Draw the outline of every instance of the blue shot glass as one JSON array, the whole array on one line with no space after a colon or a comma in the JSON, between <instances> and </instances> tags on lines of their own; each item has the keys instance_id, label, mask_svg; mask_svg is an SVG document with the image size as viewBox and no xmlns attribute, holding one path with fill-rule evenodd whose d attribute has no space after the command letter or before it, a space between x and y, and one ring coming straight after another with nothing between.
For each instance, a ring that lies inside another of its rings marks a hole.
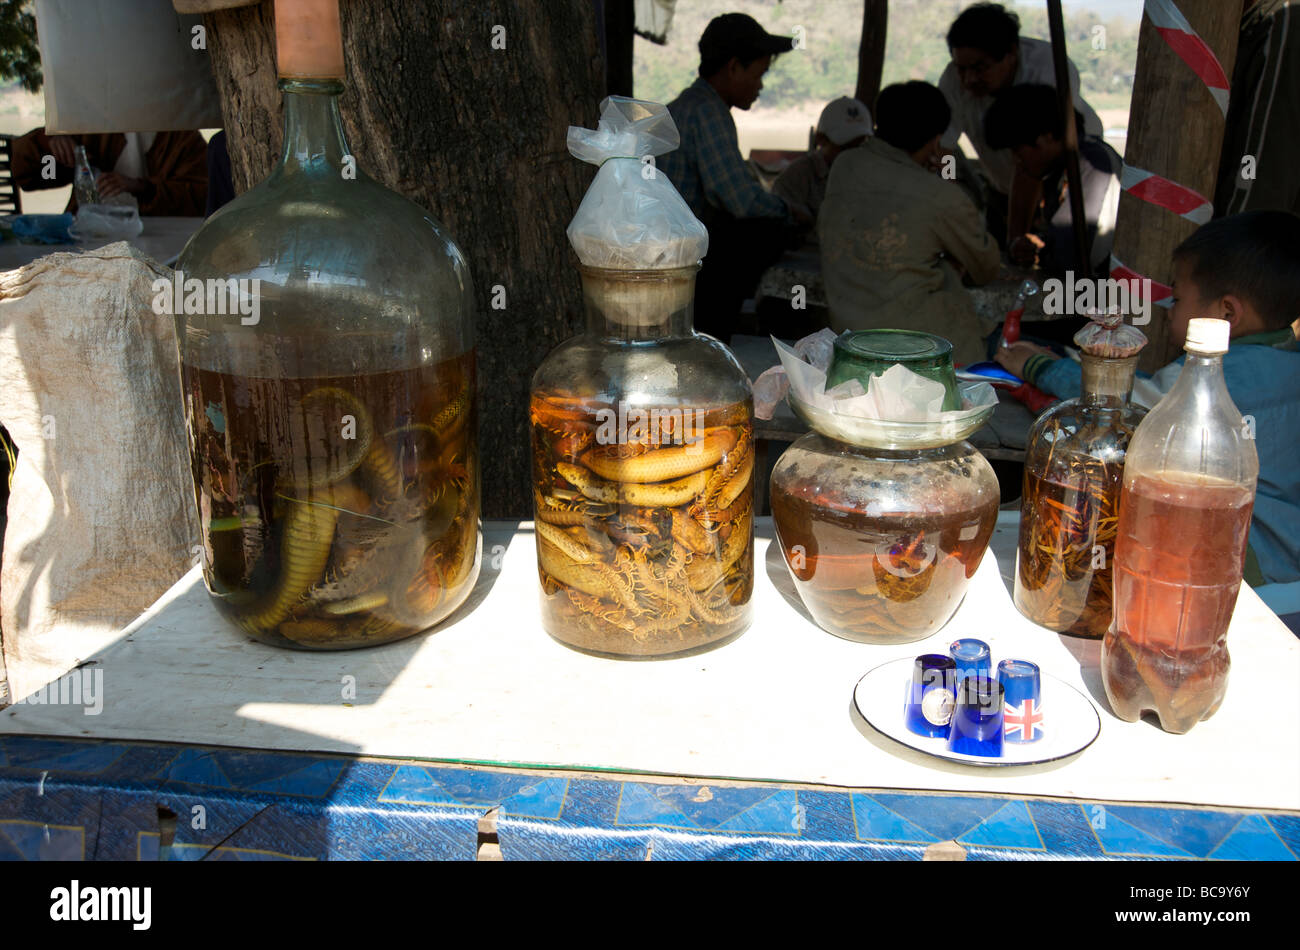
<instances>
[{"instance_id":1,"label":"blue shot glass","mask_svg":"<svg viewBox=\"0 0 1300 950\"><path fill-rule=\"evenodd\" d=\"M955 640L949 647L949 653L956 663L956 676L958 685L968 676L976 676L988 679L992 676L990 647L983 641L971 638Z\"/></svg>"},{"instance_id":2,"label":"blue shot glass","mask_svg":"<svg viewBox=\"0 0 1300 950\"><path fill-rule=\"evenodd\" d=\"M1039 741L1044 736L1041 691L1041 678L1039 666L1029 661L1006 658L999 663L997 677L1004 690L1004 742L1023 744Z\"/></svg>"},{"instance_id":3,"label":"blue shot glass","mask_svg":"<svg viewBox=\"0 0 1300 950\"><path fill-rule=\"evenodd\" d=\"M910 731L920 736L947 738L949 731L949 723L954 706L956 685L955 678L955 663L950 656L935 654L916 656L905 705L905 724Z\"/></svg>"},{"instance_id":4,"label":"blue shot glass","mask_svg":"<svg viewBox=\"0 0 1300 950\"><path fill-rule=\"evenodd\" d=\"M1003 752L1003 688L999 682L988 677L972 675L965 678L958 685L956 702L950 723L948 748L951 752L984 757L1000 757Z\"/></svg>"}]
</instances>

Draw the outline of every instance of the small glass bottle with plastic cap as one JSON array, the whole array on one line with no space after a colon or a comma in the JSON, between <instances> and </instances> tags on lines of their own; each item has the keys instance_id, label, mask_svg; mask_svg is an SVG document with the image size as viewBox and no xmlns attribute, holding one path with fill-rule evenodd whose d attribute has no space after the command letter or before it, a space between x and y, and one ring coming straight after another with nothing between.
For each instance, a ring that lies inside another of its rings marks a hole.
<instances>
[{"instance_id":1,"label":"small glass bottle with plastic cap","mask_svg":"<svg viewBox=\"0 0 1300 950\"><path fill-rule=\"evenodd\" d=\"M1216 712L1225 694L1230 661L1225 639L1244 572L1247 545L1259 466L1255 445L1225 385L1222 358L1229 345L1229 322L1215 319L1191 319L1188 327L1184 367L1173 387L1139 425L1129 445L1124 473L1115 556L1114 620L1101 645L1102 682L1115 715L1134 722L1145 712L1155 713L1166 732L1184 733Z\"/></svg>"},{"instance_id":2,"label":"small glass bottle with plastic cap","mask_svg":"<svg viewBox=\"0 0 1300 950\"><path fill-rule=\"evenodd\" d=\"M902 643L926 638L944 626L959 606L992 536L1000 497L997 479L987 460L964 439L987 420L991 410L960 413L958 421L920 422L846 419L808 408L790 392L791 408L814 429L791 445L778 460L771 478L771 503L777 539L796 588L816 624L842 638L871 643ZM827 390L855 378L868 391L887 369L902 364L927 381L942 383L942 409L947 417L963 404L952 367L951 346L942 338L912 331L864 330L837 339L826 379Z\"/></svg>"},{"instance_id":3,"label":"small glass bottle with plastic cap","mask_svg":"<svg viewBox=\"0 0 1300 950\"><path fill-rule=\"evenodd\" d=\"M472 289L465 259L426 211L359 171L344 137L338 103L345 77L337 0L276 0L278 64L284 109L284 152L267 179L214 214L186 245L178 262L176 320L191 460L202 534L204 579L219 610L250 636L272 645L317 650L368 646L415 634L443 620L466 599L478 575L480 550Z\"/></svg>"},{"instance_id":4,"label":"small glass bottle with plastic cap","mask_svg":"<svg viewBox=\"0 0 1300 950\"><path fill-rule=\"evenodd\" d=\"M754 577L752 398L748 378L725 345L692 329L693 290L699 260L707 250L707 232L677 192L643 157L675 149L679 138L671 117L662 104L612 97L603 102L598 131L570 128L570 152L601 167L567 232L579 259L586 309L586 330L552 350L533 376L531 398L537 542L543 625L551 636L575 650L628 660L677 656L714 648L738 636L748 626Z\"/></svg>"},{"instance_id":5,"label":"small glass bottle with plastic cap","mask_svg":"<svg viewBox=\"0 0 1300 950\"><path fill-rule=\"evenodd\" d=\"M1073 338L1081 350L1082 396L1057 404L1041 415L1031 428L1027 443L1013 602L1026 617L1053 631L1097 639L1103 637L1110 625L1112 610L1112 572L1121 487L1127 446L1145 412L1129 402L1139 352L1147 341L1140 331L1123 323L1121 314L1098 315Z\"/></svg>"}]
</instances>

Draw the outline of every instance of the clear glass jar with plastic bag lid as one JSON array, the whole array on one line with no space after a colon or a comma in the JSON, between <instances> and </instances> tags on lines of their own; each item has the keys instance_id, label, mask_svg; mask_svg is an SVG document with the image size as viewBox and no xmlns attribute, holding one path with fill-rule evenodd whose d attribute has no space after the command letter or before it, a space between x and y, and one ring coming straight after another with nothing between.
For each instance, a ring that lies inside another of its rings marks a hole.
<instances>
[{"instance_id":1,"label":"clear glass jar with plastic bag lid","mask_svg":"<svg viewBox=\"0 0 1300 950\"><path fill-rule=\"evenodd\" d=\"M674 149L680 137L664 104L611 96L602 102L598 129L569 128L568 144L571 154L599 168L566 233L581 263L587 330L552 350L533 376L531 400L536 533L543 625L552 637L577 650L608 657L631 659L688 655L726 643L748 627L753 583L753 485L752 394L747 376L725 345L692 329L694 287L700 259L707 251L708 233L667 179L642 160Z\"/></svg>"},{"instance_id":2,"label":"clear glass jar with plastic bag lid","mask_svg":"<svg viewBox=\"0 0 1300 950\"><path fill-rule=\"evenodd\" d=\"M985 422L990 411L971 415L957 427L916 423L873 422L860 425L805 406L791 393L791 407L814 429L794 442L779 458L771 476L771 501L776 537L798 593L816 624L836 636L865 643L903 643L926 638L944 626L959 606L990 542L999 504L998 481L986 459L963 438ZM863 331L837 340L828 379L858 378L845 367L877 349L872 365L888 362L901 345L910 360L948 355L946 375L951 376L950 346L940 338L903 331ZM957 404L954 381L944 403Z\"/></svg>"},{"instance_id":3,"label":"clear glass jar with plastic bag lid","mask_svg":"<svg viewBox=\"0 0 1300 950\"><path fill-rule=\"evenodd\" d=\"M544 628L556 639L583 652L622 658L678 656L720 646L748 627L754 577L752 400L748 378L730 351L716 339L696 333L691 325L696 266L654 271L581 267L587 318L586 332L563 343L548 355L533 377L531 402L537 537Z\"/></svg>"},{"instance_id":4,"label":"clear glass jar with plastic bag lid","mask_svg":"<svg viewBox=\"0 0 1300 950\"><path fill-rule=\"evenodd\" d=\"M268 644L307 649L340 649L378 644L427 630L464 602L478 574L480 550L472 289L465 259L426 211L357 170L337 110L343 75L336 0L277 0L277 28L284 111L284 149L268 179L214 214L187 244L177 266L185 281L177 321L184 398L203 544L205 581L219 609L246 633Z\"/></svg>"}]
</instances>

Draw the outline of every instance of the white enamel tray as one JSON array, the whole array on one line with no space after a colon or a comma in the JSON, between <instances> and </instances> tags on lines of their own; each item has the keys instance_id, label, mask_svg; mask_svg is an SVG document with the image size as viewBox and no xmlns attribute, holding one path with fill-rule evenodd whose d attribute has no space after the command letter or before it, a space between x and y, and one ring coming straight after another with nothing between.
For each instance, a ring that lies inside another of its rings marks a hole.
<instances>
[{"instance_id":1,"label":"white enamel tray","mask_svg":"<svg viewBox=\"0 0 1300 950\"><path fill-rule=\"evenodd\" d=\"M883 735L920 752L950 761L985 767L1003 767L1047 762L1067 757L1088 747L1100 732L1100 718L1092 702L1075 688L1048 673L1041 673L1043 726L1044 737L1033 743L1005 743L1002 757L985 757L949 752L946 739L920 736L907 729L904 716L905 702L910 685L914 657L904 657L878 666L861 678L854 690L854 704L866 722Z\"/></svg>"}]
</instances>

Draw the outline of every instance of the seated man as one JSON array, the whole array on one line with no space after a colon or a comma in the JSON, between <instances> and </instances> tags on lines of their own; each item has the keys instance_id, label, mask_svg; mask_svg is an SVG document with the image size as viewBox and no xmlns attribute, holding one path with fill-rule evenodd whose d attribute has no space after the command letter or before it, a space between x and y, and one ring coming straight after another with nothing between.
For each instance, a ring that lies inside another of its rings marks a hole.
<instances>
[{"instance_id":1,"label":"seated man","mask_svg":"<svg viewBox=\"0 0 1300 950\"><path fill-rule=\"evenodd\" d=\"M696 328L728 340L743 302L753 295L761 274L795 238L795 223L812 221L806 209L793 207L781 198L765 190L741 154L731 108L750 109L762 87L762 78L775 55L792 49L793 39L769 35L755 20L743 14L725 14L710 21L699 42L700 58L699 77L668 106L680 135L680 148L659 157L657 163L709 231L709 249L697 281L695 316Z\"/></svg>"},{"instance_id":2,"label":"seated man","mask_svg":"<svg viewBox=\"0 0 1300 950\"><path fill-rule=\"evenodd\" d=\"M823 201L830 169L842 151L859 146L872 132L872 118L866 106L857 100L849 97L841 97L828 104L821 113L815 132L814 148L806 154L795 159L783 170L774 183L772 192L792 205L808 208L814 220L812 235L815 240L815 221Z\"/></svg>"},{"instance_id":3,"label":"seated man","mask_svg":"<svg viewBox=\"0 0 1300 950\"><path fill-rule=\"evenodd\" d=\"M946 39L952 59L938 82L952 109L953 120L942 141L945 150L954 151L963 132L972 143L987 182L987 225L1000 243L1004 243L1014 260L1032 259L1033 245L1025 236L1042 193L1038 181L1018 173L1009 151L995 147L984 138L984 116L998 94L1016 84L1038 83L1056 86L1051 42L1019 36L1019 18L997 3L977 3L963 11L952 24ZM1080 96L1078 70L1071 61L1067 69L1076 110L1084 116L1086 134L1100 136L1104 132L1100 118Z\"/></svg>"},{"instance_id":4,"label":"seated man","mask_svg":"<svg viewBox=\"0 0 1300 950\"><path fill-rule=\"evenodd\" d=\"M100 171L96 183L101 199L128 192L136 198L141 216L203 216L207 194L206 143L197 131L87 135L49 135L40 127L13 141L13 177L21 189L32 191L72 185L75 171L75 146L84 145L90 165ZM69 200L68 211L76 211L75 196ZM53 165L42 159L53 155Z\"/></svg>"},{"instance_id":5,"label":"seated man","mask_svg":"<svg viewBox=\"0 0 1300 950\"><path fill-rule=\"evenodd\" d=\"M941 335L953 344L955 361L964 364L984 359L982 332L971 297L962 286L962 271L975 283L984 283L997 276L1001 256L974 204L963 190L934 172L941 134L951 120L947 102L936 87L916 81L885 88L876 102L876 136L840 156L832 169L819 225L825 283L833 330L901 327Z\"/></svg>"},{"instance_id":6,"label":"seated man","mask_svg":"<svg viewBox=\"0 0 1300 950\"><path fill-rule=\"evenodd\" d=\"M984 117L985 139L992 148L1011 150L1020 172L1043 183L1044 246L1038 260L1045 270L1058 277L1071 270L1080 278L1108 275L1121 187L1122 158L1099 137L1085 134L1082 117L1075 113L1079 136L1080 175L1090 246L1090 274L1077 274L1078 269L1071 205L1068 193L1064 123L1055 89L1046 85L1017 85L999 95Z\"/></svg>"},{"instance_id":7,"label":"seated man","mask_svg":"<svg viewBox=\"0 0 1300 950\"><path fill-rule=\"evenodd\" d=\"M1300 217L1281 211L1255 211L1209 222L1174 250L1174 304L1168 315L1171 338L1183 341L1190 318L1214 317L1230 321L1232 345L1223 359L1224 380L1238 411L1254 418L1260 468L1248 552L1246 580L1253 585L1300 581L1300 438L1300 351L1290 325L1300 309ZM1082 369L1071 359L1056 359L1049 351L1024 342L1000 350L996 357L1003 367L1062 399L1080 395ZM1171 389L1181 371L1184 356L1153 374L1136 380L1132 399L1150 409Z\"/></svg>"}]
</instances>

